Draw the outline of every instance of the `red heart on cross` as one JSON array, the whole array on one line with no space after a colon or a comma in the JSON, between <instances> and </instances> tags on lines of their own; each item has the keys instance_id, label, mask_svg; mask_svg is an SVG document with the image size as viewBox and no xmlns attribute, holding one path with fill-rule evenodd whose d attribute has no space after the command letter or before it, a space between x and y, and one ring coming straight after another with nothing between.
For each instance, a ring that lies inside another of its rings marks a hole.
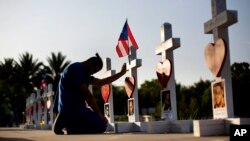
<instances>
[{"instance_id":1,"label":"red heart on cross","mask_svg":"<svg viewBox=\"0 0 250 141\"><path fill-rule=\"evenodd\" d=\"M162 88L166 88L168 82L171 75L172 69L171 70L172 65L170 61L171 60L166 59L168 60L164 60L163 62L159 62L157 65L156 70L158 80Z\"/></svg>"},{"instance_id":2,"label":"red heart on cross","mask_svg":"<svg viewBox=\"0 0 250 141\"><path fill-rule=\"evenodd\" d=\"M131 98L133 94L135 87L135 80L134 76L130 77L126 77L125 80L125 90L127 94L128 97Z\"/></svg>"},{"instance_id":3,"label":"red heart on cross","mask_svg":"<svg viewBox=\"0 0 250 141\"><path fill-rule=\"evenodd\" d=\"M101 91L102 97L105 103L107 103L109 99L111 89L110 86L111 88L110 84L106 84L101 86Z\"/></svg>"},{"instance_id":4,"label":"red heart on cross","mask_svg":"<svg viewBox=\"0 0 250 141\"><path fill-rule=\"evenodd\" d=\"M219 77L224 64L225 59L226 55L226 44L224 40L220 38L214 43L216 44L210 43L205 47L205 52L204 54L206 63L208 67L213 74L214 76Z\"/></svg>"}]
</instances>

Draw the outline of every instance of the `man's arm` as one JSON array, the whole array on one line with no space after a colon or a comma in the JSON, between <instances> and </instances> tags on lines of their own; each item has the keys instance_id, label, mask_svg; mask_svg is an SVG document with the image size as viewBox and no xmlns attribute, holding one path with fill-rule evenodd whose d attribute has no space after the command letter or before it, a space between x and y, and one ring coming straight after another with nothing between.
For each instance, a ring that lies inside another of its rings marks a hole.
<instances>
[{"instance_id":1,"label":"man's arm","mask_svg":"<svg viewBox=\"0 0 250 141\"><path fill-rule=\"evenodd\" d=\"M84 97L87 103L92 109L92 110L98 114L101 114L99 109L93 96L89 90L87 85L85 84L81 84L80 88L82 92L84 95Z\"/></svg>"},{"instance_id":2,"label":"man's arm","mask_svg":"<svg viewBox=\"0 0 250 141\"><path fill-rule=\"evenodd\" d=\"M100 116L104 121L105 122L107 123L107 120L100 111L97 105L94 97L89 90L87 85L85 84L81 84L80 88L82 92L84 95L84 97L88 105L89 106L90 106L92 110Z\"/></svg>"},{"instance_id":3,"label":"man's arm","mask_svg":"<svg viewBox=\"0 0 250 141\"><path fill-rule=\"evenodd\" d=\"M116 74L109 77L104 78L102 79L94 78L91 82L91 84L96 85L102 85L111 83L116 80L122 76L126 73L126 63L124 63L120 72Z\"/></svg>"}]
</instances>

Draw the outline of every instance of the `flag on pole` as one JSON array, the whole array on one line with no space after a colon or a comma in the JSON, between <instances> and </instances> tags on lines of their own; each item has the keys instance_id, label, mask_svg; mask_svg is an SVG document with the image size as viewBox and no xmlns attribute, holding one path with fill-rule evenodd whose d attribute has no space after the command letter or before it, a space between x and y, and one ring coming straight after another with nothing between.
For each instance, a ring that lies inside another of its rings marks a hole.
<instances>
[{"instance_id":1,"label":"flag on pole","mask_svg":"<svg viewBox=\"0 0 250 141\"><path fill-rule=\"evenodd\" d=\"M119 57L123 57L129 54L129 48L130 46L134 46L137 50L139 48L134 38L129 26L127 22L127 19L123 27L122 31L118 40L118 43L116 47L116 51Z\"/></svg>"}]
</instances>

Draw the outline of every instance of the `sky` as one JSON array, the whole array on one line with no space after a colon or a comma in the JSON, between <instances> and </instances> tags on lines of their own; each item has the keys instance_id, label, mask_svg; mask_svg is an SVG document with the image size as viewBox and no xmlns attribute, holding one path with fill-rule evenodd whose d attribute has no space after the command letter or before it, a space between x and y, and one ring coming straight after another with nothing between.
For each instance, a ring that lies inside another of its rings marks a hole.
<instances>
[{"instance_id":1,"label":"sky","mask_svg":"<svg viewBox=\"0 0 250 141\"><path fill-rule=\"evenodd\" d=\"M212 18L211 9L211 0L160 0L156 1L152 0L85 0L0 0L0 62L5 58L13 58L17 61L21 54L27 52L32 54L35 60L37 59L47 65L46 59L53 53L62 52L67 58L65 59L75 62L83 61L93 56L97 51L104 60L107 57L111 58L112 65L112 69L119 72L123 63L128 61L128 57L119 58L115 49L126 18L139 47L137 51L137 58L142 60L142 66L138 68L137 74L139 87L145 80L157 79L156 72L156 64L161 61L161 56L155 54L155 49L161 44L160 28L163 23L170 23L172 26L172 33L174 38L180 38L181 46L174 50L174 60L175 76L176 82L184 85L189 86L201 79L206 80L213 80L214 77L207 67L204 57L204 49L207 44L213 42L213 35L204 33L204 23ZM227 0L227 10L238 10L238 22L229 27L229 41L231 65L235 62L246 62L250 63L250 15L250 0ZM123 85L125 76L129 76L128 72L126 75L113 83L116 85ZM97 77L103 77L104 69L95 75Z\"/></svg>"}]
</instances>

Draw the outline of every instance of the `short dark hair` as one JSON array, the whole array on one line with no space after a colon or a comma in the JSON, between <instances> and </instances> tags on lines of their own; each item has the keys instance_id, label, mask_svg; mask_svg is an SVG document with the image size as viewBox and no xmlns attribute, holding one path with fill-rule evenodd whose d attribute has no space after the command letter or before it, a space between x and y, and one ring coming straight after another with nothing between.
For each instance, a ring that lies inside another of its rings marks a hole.
<instances>
[{"instance_id":1,"label":"short dark hair","mask_svg":"<svg viewBox=\"0 0 250 141\"><path fill-rule=\"evenodd\" d=\"M101 58L97 52L96 55L96 56L89 58L87 61L97 65L98 66L102 69L103 65L103 62Z\"/></svg>"}]
</instances>

